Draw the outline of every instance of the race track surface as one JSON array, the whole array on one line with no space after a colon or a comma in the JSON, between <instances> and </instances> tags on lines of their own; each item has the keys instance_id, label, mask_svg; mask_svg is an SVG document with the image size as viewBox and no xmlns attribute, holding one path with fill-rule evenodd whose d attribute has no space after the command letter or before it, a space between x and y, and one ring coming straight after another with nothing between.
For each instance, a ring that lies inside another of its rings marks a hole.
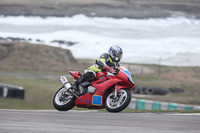
<instances>
[{"instance_id":1,"label":"race track surface","mask_svg":"<svg viewBox=\"0 0 200 133\"><path fill-rule=\"evenodd\" d=\"M55 110L10 110L0 109L0 133L111 133L171 133L200 133L200 114L165 114L143 113L111 113L107 112L87 111L77 111L59 112Z\"/></svg>"}]
</instances>

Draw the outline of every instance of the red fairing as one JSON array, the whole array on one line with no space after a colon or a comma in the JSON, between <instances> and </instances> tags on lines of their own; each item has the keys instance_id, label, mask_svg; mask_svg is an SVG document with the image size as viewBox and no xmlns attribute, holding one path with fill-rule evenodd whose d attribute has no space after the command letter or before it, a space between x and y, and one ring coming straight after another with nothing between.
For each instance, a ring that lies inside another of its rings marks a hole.
<instances>
[{"instance_id":1,"label":"red fairing","mask_svg":"<svg viewBox=\"0 0 200 133\"><path fill-rule=\"evenodd\" d=\"M69 74L75 78L73 79L78 79L81 75L81 73L77 71L69 71Z\"/></svg>"},{"instance_id":2,"label":"red fairing","mask_svg":"<svg viewBox=\"0 0 200 133\"><path fill-rule=\"evenodd\" d=\"M87 93L83 95L78 97L75 101L75 105L78 107L91 108L104 108L104 92L108 89L114 89L115 85L116 85L118 93L120 89L124 88L129 89L129 90L133 88L135 84L129 80L129 78L124 72L120 70L118 74L117 75L109 76L108 77L107 72L97 72L96 75L96 80L92 82L91 83L92 86L96 88L96 92L93 94ZM70 71L69 73L76 79L80 77L80 72Z\"/></svg>"},{"instance_id":3,"label":"red fairing","mask_svg":"<svg viewBox=\"0 0 200 133\"><path fill-rule=\"evenodd\" d=\"M118 85L122 86L126 86L123 88L132 89L135 85L135 84L130 82L128 77L125 73L124 75L124 72L120 71L119 72L117 76L115 76L115 78L120 79L121 79L121 82L118 83Z\"/></svg>"},{"instance_id":4,"label":"red fairing","mask_svg":"<svg viewBox=\"0 0 200 133\"><path fill-rule=\"evenodd\" d=\"M109 79L104 79L106 80L100 79L102 80L99 80L92 82L92 84L96 89L97 87L99 91L102 92L102 95L104 91L110 87L116 84L122 80L116 79L111 79L113 80Z\"/></svg>"},{"instance_id":5,"label":"red fairing","mask_svg":"<svg viewBox=\"0 0 200 133\"><path fill-rule=\"evenodd\" d=\"M100 72L96 73L96 79L100 79L98 78L103 77L108 73L104 71L102 72Z\"/></svg>"}]
</instances>

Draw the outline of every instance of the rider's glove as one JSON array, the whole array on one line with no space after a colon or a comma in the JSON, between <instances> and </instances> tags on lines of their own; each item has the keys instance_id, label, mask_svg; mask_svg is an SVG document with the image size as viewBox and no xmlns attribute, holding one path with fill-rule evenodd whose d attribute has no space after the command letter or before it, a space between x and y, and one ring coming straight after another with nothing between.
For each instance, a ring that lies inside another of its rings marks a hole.
<instances>
[{"instance_id":1,"label":"rider's glove","mask_svg":"<svg viewBox=\"0 0 200 133\"><path fill-rule=\"evenodd\" d=\"M115 73L115 70L112 68L106 65L104 68L106 70L110 71L111 73Z\"/></svg>"}]
</instances>

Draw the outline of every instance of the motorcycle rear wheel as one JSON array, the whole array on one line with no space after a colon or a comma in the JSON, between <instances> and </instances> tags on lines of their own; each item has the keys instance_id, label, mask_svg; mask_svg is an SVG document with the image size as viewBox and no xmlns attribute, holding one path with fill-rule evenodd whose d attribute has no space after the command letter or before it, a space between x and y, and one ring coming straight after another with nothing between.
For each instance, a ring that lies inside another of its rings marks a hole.
<instances>
[{"instance_id":1,"label":"motorcycle rear wheel","mask_svg":"<svg viewBox=\"0 0 200 133\"><path fill-rule=\"evenodd\" d=\"M67 92L67 90L63 87L61 87L56 93L54 96L53 100L53 104L55 108L56 109L60 111L67 111L71 109L75 106L74 101L75 103L75 99L71 93Z\"/></svg>"},{"instance_id":2,"label":"motorcycle rear wheel","mask_svg":"<svg viewBox=\"0 0 200 133\"><path fill-rule=\"evenodd\" d=\"M124 89L120 89L118 93L117 98L114 98L113 92L110 93L107 97L105 101L105 107L107 111L112 112L119 112L125 109L129 104L131 100L131 94L130 90Z\"/></svg>"}]
</instances>

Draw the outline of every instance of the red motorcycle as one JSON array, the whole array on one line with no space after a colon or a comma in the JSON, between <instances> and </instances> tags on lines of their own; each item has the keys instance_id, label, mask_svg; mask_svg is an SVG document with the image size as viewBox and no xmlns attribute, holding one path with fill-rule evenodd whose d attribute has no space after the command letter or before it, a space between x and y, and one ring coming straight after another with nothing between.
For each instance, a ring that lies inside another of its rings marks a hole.
<instances>
[{"instance_id":1,"label":"red motorcycle","mask_svg":"<svg viewBox=\"0 0 200 133\"><path fill-rule=\"evenodd\" d=\"M107 111L112 112L119 112L125 109L129 104L131 100L131 94L130 90L135 86L135 84L132 79L131 76L130 72L124 67L119 67L115 69L115 73L107 72L105 71L96 73L96 80L92 82L84 82L79 86L78 95L73 89L65 76L60 76L60 80L63 85L56 93L53 100L53 104L56 109L60 111L66 111L72 109L74 106L79 107L93 109L99 109L106 108ZM81 75L81 73L76 71L69 71L70 75L72 75L74 79L78 79Z\"/></svg>"}]
</instances>

